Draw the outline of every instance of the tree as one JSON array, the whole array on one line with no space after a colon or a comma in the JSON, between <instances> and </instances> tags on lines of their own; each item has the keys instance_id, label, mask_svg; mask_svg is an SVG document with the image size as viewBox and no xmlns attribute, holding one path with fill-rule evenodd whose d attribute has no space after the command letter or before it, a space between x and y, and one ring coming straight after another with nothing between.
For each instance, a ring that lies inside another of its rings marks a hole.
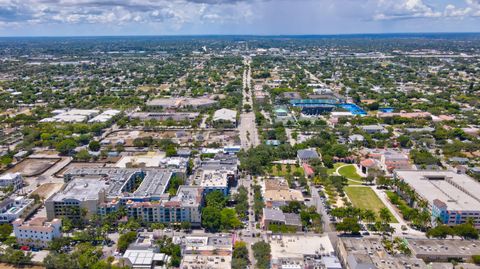
<instances>
[{"instance_id":1,"label":"tree","mask_svg":"<svg viewBox=\"0 0 480 269\"><path fill-rule=\"evenodd\" d=\"M69 154L74 150L77 145L74 139L65 139L57 144L56 146L56 150L60 152L60 154L64 155L68 155Z\"/></svg>"},{"instance_id":2,"label":"tree","mask_svg":"<svg viewBox=\"0 0 480 269\"><path fill-rule=\"evenodd\" d=\"M217 190L207 194L205 198L206 204L206 205L210 207L214 207L218 209L221 209L225 207L226 205L226 198L223 194L223 193Z\"/></svg>"},{"instance_id":3,"label":"tree","mask_svg":"<svg viewBox=\"0 0 480 269\"><path fill-rule=\"evenodd\" d=\"M137 233L133 231L130 231L120 236L118 242L118 248L119 252L123 252L127 250L128 246L136 239L137 235Z\"/></svg>"},{"instance_id":4,"label":"tree","mask_svg":"<svg viewBox=\"0 0 480 269\"><path fill-rule=\"evenodd\" d=\"M222 229L228 230L235 229L242 227L242 223L241 222L238 218L234 209L228 208L223 208L221 211L221 223Z\"/></svg>"},{"instance_id":5,"label":"tree","mask_svg":"<svg viewBox=\"0 0 480 269\"><path fill-rule=\"evenodd\" d=\"M478 230L476 230L474 226L472 224L468 223L463 223L465 224L460 224L455 226L453 229L455 234L465 239L478 239L479 237Z\"/></svg>"},{"instance_id":6,"label":"tree","mask_svg":"<svg viewBox=\"0 0 480 269\"><path fill-rule=\"evenodd\" d=\"M371 223L375 221L376 217L376 215L374 211L369 209L367 209L362 212L362 219L363 219L367 222Z\"/></svg>"},{"instance_id":7,"label":"tree","mask_svg":"<svg viewBox=\"0 0 480 269\"><path fill-rule=\"evenodd\" d=\"M91 141L89 144L89 148L91 151L95 151L96 152L100 150L101 146L99 142L95 140Z\"/></svg>"},{"instance_id":8,"label":"tree","mask_svg":"<svg viewBox=\"0 0 480 269\"><path fill-rule=\"evenodd\" d=\"M435 238L439 238L444 239L448 236L450 235L454 235L454 232L452 228L446 225L440 225L431 229L426 232L426 236L429 238L431 237Z\"/></svg>"},{"instance_id":9,"label":"tree","mask_svg":"<svg viewBox=\"0 0 480 269\"><path fill-rule=\"evenodd\" d=\"M360 224L359 224L357 219L349 217L342 219L342 222L338 223L336 227L336 228L338 231L349 232L353 234L357 234L360 232L361 228Z\"/></svg>"},{"instance_id":10,"label":"tree","mask_svg":"<svg viewBox=\"0 0 480 269\"><path fill-rule=\"evenodd\" d=\"M220 209L217 208L212 206L208 206L203 209L202 214L202 226L208 231L213 232L217 232L221 227L221 214Z\"/></svg>"},{"instance_id":11,"label":"tree","mask_svg":"<svg viewBox=\"0 0 480 269\"><path fill-rule=\"evenodd\" d=\"M5 241L10 235L13 231L13 226L7 223L5 223L0 225L0 241Z\"/></svg>"},{"instance_id":12,"label":"tree","mask_svg":"<svg viewBox=\"0 0 480 269\"><path fill-rule=\"evenodd\" d=\"M181 222L181 225L180 226L182 230L186 231L190 231L191 229L191 223L189 222L184 221L186 222Z\"/></svg>"},{"instance_id":13,"label":"tree","mask_svg":"<svg viewBox=\"0 0 480 269\"><path fill-rule=\"evenodd\" d=\"M379 216L383 223L390 223L392 219L392 216L390 212L387 208L381 208L379 212Z\"/></svg>"},{"instance_id":14,"label":"tree","mask_svg":"<svg viewBox=\"0 0 480 269\"><path fill-rule=\"evenodd\" d=\"M87 161L91 159L92 156L89 153L86 149L84 149L80 150L76 155L75 153L75 159L83 161Z\"/></svg>"},{"instance_id":15,"label":"tree","mask_svg":"<svg viewBox=\"0 0 480 269\"><path fill-rule=\"evenodd\" d=\"M268 269L270 266L271 249L269 244L263 241L260 241L252 245L252 248L253 254L257 262L256 264L256 268L263 269Z\"/></svg>"},{"instance_id":16,"label":"tree","mask_svg":"<svg viewBox=\"0 0 480 269\"><path fill-rule=\"evenodd\" d=\"M245 269L249 266L249 261L248 250L246 246L246 243L242 241L236 241L234 247L232 255L232 269Z\"/></svg>"}]
</instances>

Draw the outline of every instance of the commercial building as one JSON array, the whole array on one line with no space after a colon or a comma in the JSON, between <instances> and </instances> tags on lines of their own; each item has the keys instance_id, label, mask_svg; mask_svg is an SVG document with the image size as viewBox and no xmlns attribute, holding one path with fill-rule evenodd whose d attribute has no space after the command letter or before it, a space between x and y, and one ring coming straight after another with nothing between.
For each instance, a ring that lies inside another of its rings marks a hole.
<instances>
[{"instance_id":1,"label":"commercial building","mask_svg":"<svg viewBox=\"0 0 480 269\"><path fill-rule=\"evenodd\" d=\"M264 198L265 204L267 208L277 208L288 204L293 201L303 202L303 196L301 190L290 189L287 182L282 178L277 178L275 179L265 180L265 184L263 196Z\"/></svg>"},{"instance_id":2,"label":"commercial building","mask_svg":"<svg viewBox=\"0 0 480 269\"><path fill-rule=\"evenodd\" d=\"M196 183L203 188L205 194L215 191L221 191L224 195L228 195L230 187L234 186L236 184L236 180L238 176L238 170L237 165L238 159L235 157L230 157L227 155L220 155L215 159L207 160L200 163L200 164L196 171L194 179Z\"/></svg>"},{"instance_id":3,"label":"commercial building","mask_svg":"<svg viewBox=\"0 0 480 269\"><path fill-rule=\"evenodd\" d=\"M90 123L103 123L107 122L113 118L115 116L121 113L121 111L117 110L107 110L98 115L88 121Z\"/></svg>"},{"instance_id":4,"label":"commercial building","mask_svg":"<svg viewBox=\"0 0 480 269\"><path fill-rule=\"evenodd\" d=\"M33 207L34 203L34 199L31 199L23 197L17 197L13 199L11 198L6 198L0 202L0 223L9 223L21 217L26 213Z\"/></svg>"},{"instance_id":5,"label":"commercial building","mask_svg":"<svg viewBox=\"0 0 480 269\"><path fill-rule=\"evenodd\" d=\"M69 183L60 191L48 199L45 203L48 219L61 217L80 218L81 210L86 210L88 215L98 214L104 215L118 210L125 206L128 216L138 218L147 222L180 223L186 221L191 222L194 227L201 224L200 212L202 203L203 189L197 186L180 186L175 196L170 197L168 191L172 177L185 177L185 171L180 169L147 168L143 169L133 168L129 169L115 168L101 168L99 169L73 169L65 173L65 181Z\"/></svg>"},{"instance_id":6,"label":"commercial building","mask_svg":"<svg viewBox=\"0 0 480 269\"><path fill-rule=\"evenodd\" d=\"M233 247L233 239L231 234L207 235L198 234L200 235L182 236L174 237L174 243L179 244L182 250L182 262L180 268L185 269L218 269L231 268L231 263Z\"/></svg>"},{"instance_id":7,"label":"commercial building","mask_svg":"<svg viewBox=\"0 0 480 269\"><path fill-rule=\"evenodd\" d=\"M99 110L77 109L70 109L72 110L64 111L65 110L54 111L55 116L47 118L40 120L40 122L50 122L67 123L84 122L94 117L99 114Z\"/></svg>"},{"instance_id":8,"label":"commercial building","mask_svg":"<svg viewBox=\"0 0 480 269\"><path fill-rule=\"evenodd\" d=\"M480 229L480 185L477 181L465 174L461 174L451 171L412 170L396 170L394 174L395 180L408 184L415 193L416 197L427 202L432 216L432 225L436 225L438 220L447 225L452 226L465 223L470 219L472 219L476 227ZM399 188L397 188L397 192L407 199L414 206L412 197L410 197Z\"/></svg>"},{"instance_id":9,"label":"commercial building","mask_svg":"<svg viewBox=\"0 0 480 269\"><path fill-rule=\"evenodd\" d=\"M315 235L304 235L296 234L294 235L271 235L269 238L269 243L271 247L271 262L272 268L285 269L324 268L338 269L339 267L338 261L334 254L334 249L328 235L319 236ZM332 267L326 267L327 262ZM335 260L337 261L335 266L333 264ZM329 260L330 257L333 260Z\"/></svg>"},{"instance_id":10,"label":"commercial building","mask_svg":"<svg viewBox=\"0 0 480 269\"><path fill-rule=\"evenodd\" d=\"M380 125L367 125L365 126L361 126L360 128L365 132L369 134L385 134L389 132L382 126Z\"/></svg>"},{"instance_id":11,"label":"commercial building","mask_svg":"<svg viewBox=\"0 0 480 269\"><path fill-rule=\"evenodd\" d=\"M340 260L346 269L386 269L427 268L426 264L422 260L415 257L400 254L392 255L389 254L382 245L381 238L375 237L361 238L363 237L343 237L338 240L336 249L339 256Z\"/></svg>"},{"instance_id":12,"label":"commercial building","mask_svg":"<svg viewBox=\"0 0 480 269\"><path fill-rule=\"evenodd\" d=\"M46 248L51 241L55 238L61 237L61 229L62 223L60 219L54 219L48 223L46 218L35 218L26 223L22 219L18 219L13 222L14 233L18 244L23 245L27 245L33 247Z\"/></svg>"},{"instance_id":13,"label":"commercial building","mask_svg":"<svg viewBox=\"0 0 480 269\"><path fill-rule=\"evenodd\" d=\"M427 262L444 262L452 260L465 261L471 260L472 256L480 254L480 241L476 240L443 239L408 239L409 246L412 251L412 255Z\"/></svg>"},{"instance_id":14,"label":"commercial building","mask_svg":"<svg viewBox=\"0 0 480 269\"><path fill-rule=\"evenodd\" d=\"M214 113L212 121L213 121L214 125L219 125L232 127L236 127L237 123L237 112L234 110L227 109L223 108L223 109L218 110Z\"/></svg>"},{"instance_id":15,"label":"commercial building","mask_svg":"<svg viewBox=\"0 0 480 269\"><path fill-rule=\"evenodd\" d=\"M282 225L296 229L298 231L302 231L302 224L300 218L298 214L290 213L284 213L279 209L267 208L263 208L262 223L262 229L268 230L271 225Z\"/></svg>"},{"instance_id":16,"label":"commercial building","mask_svg":"<svg viewBox=\"0 0 480 269\"><path fill-rule=\"evenodd\" d=\"M123 259L126 261L123 265L128 265L129 268L138 269L166 269L168 264L170 261L170 256L160 252L159 247L155 245L153 237L139 236L134 243L130 244L128 248L123 255Z\"/></svg>"},{"instance_id":17,"label":"commercial building","mask_svg":"<svg viewBox=\"0 0 480 269\"><path fill-rule=\"evenodd\" d=\"M9 188L9 187L13 188L13 191L15 191L23 186L23 179L20 173L7 173L0 176L0 188Z\"/></svg>"}]
</instances>

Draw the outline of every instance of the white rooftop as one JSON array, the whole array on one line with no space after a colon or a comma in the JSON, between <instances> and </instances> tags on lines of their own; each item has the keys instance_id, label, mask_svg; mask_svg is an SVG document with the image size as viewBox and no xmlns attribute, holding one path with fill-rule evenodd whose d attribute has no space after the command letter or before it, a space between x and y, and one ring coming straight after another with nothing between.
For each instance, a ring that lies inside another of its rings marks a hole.
<instances>
[{"instance_id":1,"label":"white rooftop","mask_svg":"<svg viewBox=\"0 0 480 269\"><path fill-rule=\"evenodd\" d=\"M480 184L469 176L464 174L458 174L452 171L414 170L396 170L395 173L396 177L404 181L414 189L416 193L425 199L426 199L431 205L436 198L447 205L448 210L475 211L480 211Z\"/></svg>"}]
</instances>

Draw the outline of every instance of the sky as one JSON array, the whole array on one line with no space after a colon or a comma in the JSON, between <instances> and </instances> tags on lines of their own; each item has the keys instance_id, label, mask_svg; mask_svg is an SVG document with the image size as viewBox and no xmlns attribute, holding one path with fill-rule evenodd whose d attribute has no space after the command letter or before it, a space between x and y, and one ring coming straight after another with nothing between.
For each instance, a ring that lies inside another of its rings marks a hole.
<instances>
[{"instance_id":1,"label":"sky","mask_svg":"<svg viewBox=\"0 0 480 269\"><path fill-rule=\"evenodd\" d=\"M0 36L85 36L108 35L197 35L218 34L239 35L243 34L254 35L290 35L384 33L447 32L480 32L480 0L0 0Z\"/></svg>"}]
</instances>

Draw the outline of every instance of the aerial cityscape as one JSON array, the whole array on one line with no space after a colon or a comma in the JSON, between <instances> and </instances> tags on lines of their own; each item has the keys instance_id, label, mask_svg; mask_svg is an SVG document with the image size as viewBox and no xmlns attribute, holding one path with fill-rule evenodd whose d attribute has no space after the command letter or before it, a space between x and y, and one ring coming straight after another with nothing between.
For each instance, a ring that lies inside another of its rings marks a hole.
<instances>
[{"instance_id":1,"label":"aerial cityscape","mask_svg":"<svg viewBox=\"0 0 480 269\"><path fill-rule=\"evenodd\" d=\"M165 0L153 1L20 1L0 1L0 268L44 269L307 269L480 268L480 32L480 1L452 1L448 4L423 0L376 1L331 0L279 1ZM280 17L290 11L293 15L304 11L306 17L280 22ZM344 24L326 27L313 13ZM308 21L320 27L306 27Z\"/></svg>"}]
</instances>

